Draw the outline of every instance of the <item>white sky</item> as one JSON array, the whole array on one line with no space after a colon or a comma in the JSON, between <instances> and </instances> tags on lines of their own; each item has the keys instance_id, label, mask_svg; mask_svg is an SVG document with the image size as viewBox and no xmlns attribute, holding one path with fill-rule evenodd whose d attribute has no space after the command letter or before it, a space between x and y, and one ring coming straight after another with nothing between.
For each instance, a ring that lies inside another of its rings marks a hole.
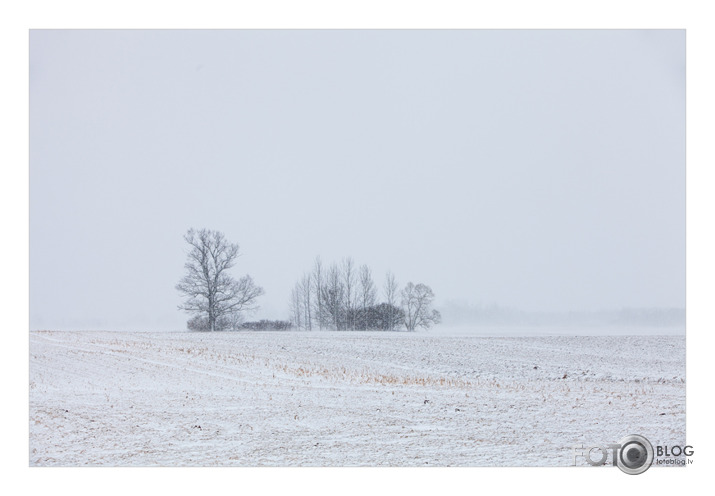
<instances>
[{"instance_id":1,"label":"white sky","mask_svg":"<svg viewBox=\"0 0 715 496\"><path fill-rule=\"evenodd\" d=\"M175 308L180 300L174 286L182 274L185 252L182 235L190 227L216 228L241 245L242 256L234 275L249 273L266 291L258 317L286 318L290 287L318 254L327 262L348 255L371 266L378 279L390 268L402 284L409 280L431 284L440 301L502 304L530 310L591 310L629 306L685 306L685 31L32 31L30 38L30 328L178 329L188 318Z\"/></svg>"}]
</instances>

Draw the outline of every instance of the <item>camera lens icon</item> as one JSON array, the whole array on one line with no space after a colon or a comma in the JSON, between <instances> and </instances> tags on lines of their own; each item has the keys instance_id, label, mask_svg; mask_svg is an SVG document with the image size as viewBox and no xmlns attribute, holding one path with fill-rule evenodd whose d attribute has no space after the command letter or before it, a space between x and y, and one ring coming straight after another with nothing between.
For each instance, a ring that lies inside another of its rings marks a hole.
<instances>
[{"instance_id":1,"label":"camera lens icon","mask_svg":"<svg viewBox=\"0 0 715 496\"><path fill-rule=\"evenodd\" d=\"M619 443L621 446L618 456L618 466L624 472L631 475L641 474L650 468L654 458L654 452L651 444L645 437L638 435L630 435L623 438Z\"/></svg>"}]
</instances>

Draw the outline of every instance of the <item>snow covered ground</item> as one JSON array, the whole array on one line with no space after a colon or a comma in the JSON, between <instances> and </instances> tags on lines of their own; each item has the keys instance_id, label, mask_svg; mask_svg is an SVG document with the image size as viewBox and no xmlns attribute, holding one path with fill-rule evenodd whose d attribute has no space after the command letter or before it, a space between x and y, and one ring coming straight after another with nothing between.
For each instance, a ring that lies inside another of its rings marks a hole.
<instances>
[{"instance_id":1,"label":"snow covered ground","mask_svg":"<svg viewBox=\"0 0 715 496\"><path fill-rule=\"evenodd\" d=\"M367 465L372 466L568 466L573 464L573 446L606 446L629 434L642 434L654 444L685 445L685 336L580 336L486 337L444 333L286 332L198 333L54 332L39 331L30 333L30 466L76 465L251 466L268 465L335 466Z\"/></svg>"}]
</instances>

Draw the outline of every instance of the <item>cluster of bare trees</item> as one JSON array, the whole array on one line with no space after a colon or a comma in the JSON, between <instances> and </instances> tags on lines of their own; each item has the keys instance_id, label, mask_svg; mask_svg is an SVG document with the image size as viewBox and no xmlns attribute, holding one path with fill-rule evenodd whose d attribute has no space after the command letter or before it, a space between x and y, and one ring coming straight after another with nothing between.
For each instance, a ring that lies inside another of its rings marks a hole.
<instances>
[{"instance_id":1,"label":"cluster of bare trees","mask_svg":"<svg viewBox=\"0 0 715 496\"><path fill-rule=\"evenodd\" d=\"M263 321L251 324L250 328L288 328L291 324L299 329L366 330L371 329L388 331L403 328L413 331L419 328L428 328L440 321L440 313L430 307L435 296L430 288L423 284L408 283L401 291L393 274L388 271L380 292L374 280L370 268L365 265L357 267L352 258L345 258L340 264L334 263L326 268L318 256L311 271L307 272L296 284L291 293L291 322ZM175 288L184 296L184 303L178 307L192 316L187 324L189 329L202 331L235 330L246 328L244 316L257 308L256 301L264 292L248 274L236 280L229 273L239 255L239 246L229 242L221 232L204 229L199 230L189 229L184 237L189 247L185 266L186 272Z\"/></svg>"},{"instance_id":2,"label":"cluster of bare trees","mask_svg":"<svg viewBox=\"0 0 715 496\"><path fill-rule=\"evenodd\" d=\"M373 279L371 269L366 265L357 267L352 258L344 258L340 264L334 263L326 267L318 256L314 263L313 269L305 274L295 285L291 293L290 306L291 321L297 328L307 330L319 329L346 330L395 330L403 326L410 331L415 331L418 327L427 328L440 321L440 313L430 308L434 297L432 290L427 285L408 283L401 292L394 275L388 271L380 293ZM383 301L378 301L381 295Z\"/></svg>"}]
</instances>

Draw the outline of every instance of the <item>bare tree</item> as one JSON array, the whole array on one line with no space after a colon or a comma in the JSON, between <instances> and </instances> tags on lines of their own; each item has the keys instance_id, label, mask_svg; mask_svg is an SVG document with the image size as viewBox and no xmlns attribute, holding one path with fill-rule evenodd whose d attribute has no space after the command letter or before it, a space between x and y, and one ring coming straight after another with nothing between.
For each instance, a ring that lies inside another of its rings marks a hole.
<instances>
[{"instance_id":1,"label":"bare tree","mask_svg":"<svg viewBox=\"0 0 715 496\"><path fill-rule=\"evenodd\" d=\"M300 290L304 315L304 328L309 331L312 330L312 307L311 303L312 285L311 273L306 273L300 283Z\"/></svg>"},{"instance_id":2,"label":"bare tree","mask_svg":"<svg viewBox=\"0 0 715 496\"><path fill-rule=\"evenodd\" d=\"M323 308L326 314L326 318L330 326L335 330L343 330L345 323L345 310L344 306L345 298L345 290L339 267L334 263L328 270L322 287L321 294Z\"/></svg>"},{"instance_id":3,"label":"bare tree","mask_svg":"<svg viewBox=\"0 0 715 496\"><path fill-rule=\"evenodd\" d=\"M312 274L313 286L313 300L315 307L314 315L320 330L322 330L325 322L325 317L322 303L323 301L321 297L323 282L322 262L319 256L315 260Z\"/></svg>"},{"instance_id":4,"label":"bare tree","mask_svg":"<svg viewBox=\"0 0 715 496\"><path fill-rule=\"evenodd\" d=\"M359 303L363 309L374 305L376 300L376 289L372 277L371 269L366 265L361 265L359 272Z\"/></svg>"},{"instance_id":5,"label":"bare tree","mask_svg":"<svg viewBox=\"0 0 715 496\"><path fill-rule=\"evenodd\" d=\"M414 331L418 327L427 329L441 321L441 317L438 311L430 309L434 297L434 293L430 287L420 283L416 285L409 282L403 290L401 294L402 298L402 307L405 314L404 319L406 327L408 331Z\"/></svg>"},{"instance_id":6,"label":"bare tree","mask_svg":"<svg viewBox=\"0 0 715 496\"><path fill-rule=\"evenodd\" d=\"M302 305L303 301L300 294L300 282L298 282L291 291L290 306L291 318L291 322L297 329L301 329L303 325L303 312Z\"/></svg>"},{"instance_id":7,"label":"bare tree","mask_svg":"<svg viewBox=\"0 0 715 496\"><path fill-rule=\"evenodd\" d=\"M359 329L367 329L374 328L375 324L372 320L372 313L368 310L376 304L376 289L372 277L371 269L366 265L362 265L359 270L358 280L357 303L356 315L358 321L353 324Z\"/></svg>"},{"instance_id":8,"label":"bare tree","mask_svg":"<svg viewBox=\"0 0 715 496\"><path fill-rule=\"evenodd\" d=\"M351 257L343 258L342 269L342 274L344 290L344 309L346 317L346 326L348 330L354 330L355 326L354 319L354 314L356 291L356 277L354 261Z\"/></svg>"},{"instance_id":9,"label":"bare tree","mask_svg":"<svg viewBox=\"0 0 715 496\"><path fill-rule=\"evenodd\" d=\"M290 308L291 314L291 321L297 329L312 330L312 304L311 304L312 290L311 273L305 273L303 277L295 285L291 292Z\"/></svg>"},{"instance_id":10,"label":"bare tree","mask_svg":"<svg viewBox=\"0 0 715 496\"><path fill-rule=\"evenodd\" d=\"M388 316L387 314L388 322L388 330L394 330L395 324L398 319L395 311L398 304L398 296L399 288L394 275L392 272L388 271L386 275L385 285L383 291L385 299L385 303L390 306L387 307Z\"/></svg>"},{"instance_id":11,"label":"bare tree","mask_svg":"<svg viewBox=\"0 0 715 496\"><path fill-rule=\"evenodd\" d=\"M200 319L206 319L206 326L209 331L219 330L233 322L240 321L240 313L256 309L256 299L264 293L263 289L255 284L251 277L247 275L237 280L232 277L227 271L233 267L239 254L239 245L228 242L222 232L203 229L199 230L189 229L184 237L190 248L185 266L186 274L175 287L184 297L186 302L178 307Z\"/></svg>"}]
</instances>

